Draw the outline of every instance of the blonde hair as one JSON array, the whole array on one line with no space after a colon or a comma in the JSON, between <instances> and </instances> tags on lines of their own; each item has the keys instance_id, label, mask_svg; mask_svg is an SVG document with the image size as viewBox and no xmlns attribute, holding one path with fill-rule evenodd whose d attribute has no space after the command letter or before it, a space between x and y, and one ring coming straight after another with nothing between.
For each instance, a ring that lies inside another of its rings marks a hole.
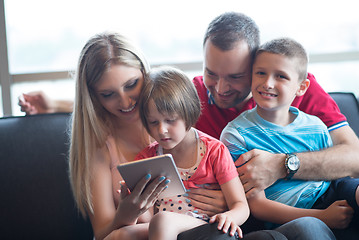
<instances>
[{"instance_id":1,"label":"blonde hair","mask_svg":"<svg viewBox=\"0 0 359 240\"><path fill-rule=\"evenodd\" d=\"M142 96L139 102L141 122L149 133L149 128L147 120L149 112L149 104L150 100L153 100L157 108L160 113L174 114L176 113L180 118L184 120L186 126L186 130L189 130L197 121L201 112L201 107L199 98L193 82L187 77L185 73L178 69L168 66L164 66L152 69L148 75L148 80L144 86Z\"/></svg>"},{"instance_id":2,"label":"blonde hair","mask_svg":"<svg viewBox=\"0 0 359 240\"><path fill-rule=\"evenodd\" d=\"M75 200L80 211L85 218L87 211L93 213L92 200L90 185L91 178L90 169L91 164L90 160L97 148L103 147L108 136L114 127L112 123L114 118L100 103L97 98L94 89L95 84L100 80L104 72L110 68L113 64L121 64L140 69L144 77L149 70L149 67L144 57L124 36L116 33L101 33L90 38L81 51L76 74L76 94L74 107L72 117L71 141L69 157L69 176Z\"/></svg>"}]
</instances>

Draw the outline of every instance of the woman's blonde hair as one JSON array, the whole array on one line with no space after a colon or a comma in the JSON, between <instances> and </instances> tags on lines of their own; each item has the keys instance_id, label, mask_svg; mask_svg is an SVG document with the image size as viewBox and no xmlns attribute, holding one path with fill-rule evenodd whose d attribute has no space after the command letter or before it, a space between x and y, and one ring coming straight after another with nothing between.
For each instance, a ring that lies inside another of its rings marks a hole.
<instances>
[{"instance_id":1,"label":"woman's blonde hair","mask_svg":"<svg viewBox=\"0 0 359 240\"><path fill-rule=\"evenodd\" d=\"M103 147L108 136L114 127L113 122L113 116L101 105L96 96L94 89L95 84L100 80L104 72L110 68L113 64L121 64L140 69L144 77L149 70L149 67L143 55L122 35L115 33L103 33L94 36L86 43L81 52L76 73L76 94L74 107L72 117L71 141L69 159L69 173L71 185L76 203L81 213L85 218L87 210L93 213L91 190L90 189L91 174L90 169L91 164L90 160L97 148Z\"/></svg>"},{"instance_id":2,"label":"woman's blonde hair","mask_svg":"<svg viewBox=\"0 0 359 240\"><path fill-rule=\"evenodd\" d=\"M178 114L179 117L184 120L186 126L186 130L189 130L197 121L201 112L201 104L195 87L192 81L187 77L185 73L178 69L168 66L164 66L152 69L148 75L148 80L144 86L142 96L139 102L141 122L149 133L149 127L147 119L149 112L149 104L150 100L153 100L159 112L169 114Z\"/></svg>"}]
</instances>

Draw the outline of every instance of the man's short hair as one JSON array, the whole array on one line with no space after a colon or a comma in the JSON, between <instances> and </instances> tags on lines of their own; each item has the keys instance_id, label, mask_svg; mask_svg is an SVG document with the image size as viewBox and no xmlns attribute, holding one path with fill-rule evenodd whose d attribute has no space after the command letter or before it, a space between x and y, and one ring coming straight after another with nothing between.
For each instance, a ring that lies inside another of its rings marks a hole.
<instances>
[{"instance_id":1,"label":"man's short hair","mask_svg":"<svg viewBox=\"0 0 359 240\"><path fill-rule=\"evenodd\" d=\"M241 13L233 12L227 12L218 16L210 22L210 23L205 34L203 45L205 44L208 39L212 44L217 47L223 51L225 51L233 49L239 41L244 41L248 44L252 57L254 55L260 43L260 34L259 29L255 22L249 17Z\"/></svg>"}]
</instances>

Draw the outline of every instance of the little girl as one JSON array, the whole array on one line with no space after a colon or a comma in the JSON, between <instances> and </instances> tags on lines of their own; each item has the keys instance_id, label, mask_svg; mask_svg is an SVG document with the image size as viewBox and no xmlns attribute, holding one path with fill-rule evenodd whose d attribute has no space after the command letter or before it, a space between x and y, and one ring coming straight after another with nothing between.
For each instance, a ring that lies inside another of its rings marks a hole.
<instances>
[{"instance_id":1,"label":"little girl","mask_svg":"<svg viewBox=\"0 0 359 240\"><path fill-rule=\"evenodd\" d=\"M147 131L156 141L138 154L136 160L163 154L170 153L173 157L186 189L197 188L204 184L213 183L218 183L225 197L229 210L211 217L198 213L183 195L179 195L159 200L157 204L159 212L152 218L149 228L149 239L162 240L177 239L177 235L184 231L203 224L218 222L218 229L233 236L238 234L242 238L242 232L239 226L245 222L250 214L243 187L228 149L218 140L192 127L199 117L201 106L195 87L188 77L180 70L170 67L162 67L150 71L148 84L144 87L139 104L141 120Z\"/></svg>"}]
</instances>

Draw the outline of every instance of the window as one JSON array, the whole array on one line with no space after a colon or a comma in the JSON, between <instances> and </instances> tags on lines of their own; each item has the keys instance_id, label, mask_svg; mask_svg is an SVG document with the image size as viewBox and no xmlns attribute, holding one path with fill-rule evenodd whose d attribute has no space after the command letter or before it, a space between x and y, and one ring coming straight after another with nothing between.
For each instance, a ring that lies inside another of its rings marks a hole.
<instances>
[{"instance_id":1,"label":"window","mask_svg":"<svg viewBox=\"0 0 359 240\"><path fill-rule=\"evenodd\" d=\"M356 0L328 1L320 0L314 1L304 0L295 2L282 0L243 1L233 0L218 1L204 0L189 0L175 1L157 0L151 1L145 0L123 1L109 0L97 1L81 0L75 1L65 0L59 1L33 0L5 0L5 10L10 74L15 75L22 74L74 70L82 47L90 36L107 30L120 32L130 37L143 51L151 64L164 64L195 63L199 67L202 60L202 39L208 23L216 16L226 11L237 11L245 13L256 21L261 30L262 42L281 36L291 37L302 43L314 61L310 64L309 69L317 78L326 91L353 91L359 96L359 62L359 14L356 13ZM43 89L55 98L72 98L75 93L67 90L74 87L73 80L14 83L11 89L13 111L15 115L21 115L17 105L17 98L21 92ZM202 69L198 68L189 73L191 77L196 74L201 74ZM325 54L330 54L334 60L326 61ZM323 58L315 57L322 54Z\"/></svg>"}]
</instances>

